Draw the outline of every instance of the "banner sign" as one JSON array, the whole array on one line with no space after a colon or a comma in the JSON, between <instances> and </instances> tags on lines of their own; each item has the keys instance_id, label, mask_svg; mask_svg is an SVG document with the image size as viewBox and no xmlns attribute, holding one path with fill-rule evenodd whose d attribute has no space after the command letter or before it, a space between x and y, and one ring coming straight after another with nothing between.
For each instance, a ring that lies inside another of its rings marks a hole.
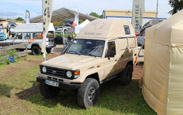
<instances>
[{"instance_id":1,"label":"banner sign","mask_svg":"<svg viewBox=\"0 0 183 115\"><path fill-rule=\"evenodd\" d=\"M132 15L132 24L136 32L139 32L142 27L143 20L144 8L144 0L133 0L133 4Z\"/></svg>"},{"instance_id":2,"label":"banner sign","mask_svg":"<svg viewBox=\"0 0 183 115\"><path fill-rule=\"evenodd\" d=\"M43 15L43 38L42 47L42 51L45 61L46 59L46 42L48 31L49 26L51 22L52 12L52 10L53 0L43 0L43 8L42 9L43 13L42 11Z\"/></svg>"}]
</instances>

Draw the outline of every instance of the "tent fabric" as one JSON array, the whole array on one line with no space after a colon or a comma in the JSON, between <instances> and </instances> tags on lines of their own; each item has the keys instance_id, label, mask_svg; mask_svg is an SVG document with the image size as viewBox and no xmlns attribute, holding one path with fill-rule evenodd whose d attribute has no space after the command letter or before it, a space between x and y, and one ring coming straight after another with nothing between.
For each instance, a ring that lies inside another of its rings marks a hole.
<instances>
[{"instance_id":1,"label":"tent fabric","mask_svg":"<svg viewBox=\"0 0 183 115\"><path fill-rule=\"evenodd\" d=\"M55 21L60 22L58 23L62 23L66 21L64 20L68 20L75 17L75 15L77 12L66 8L63 8L53 11L52 16L52 22ZM91 21L97 19L97 18L92 16L81 13L79 13L79 19L84 20L88 19L89 20ZM31 19L31 23L39 23L43 21L42 16L43 15L39 16L38 16Z\"/></svg>"},{"instance_id":2,"label":"tent fabric","mask_svg":"<svg viewBox=\"0 0 183 115\"><path fill-rule=\"evenodd\" d=\"M142 91L145 99L148 104L154 111L158 113L158 115L183 115L183 69L182 71L183 65L183 10L166 20L146 30L145 49L144 68L143 83L143 87Z\"/></svg>"},{"instance_id":3,"label":"tent fabric","mask_svg":"<svg viewBox=\"0 0 183 115\"><path fill-rule=\"evenodd\" d=\"M90 23L90 21L89 20L85 20L84 22L79 25L75 27L75 33L78 34L84 27Z\"/></svg>"}]
</instances>

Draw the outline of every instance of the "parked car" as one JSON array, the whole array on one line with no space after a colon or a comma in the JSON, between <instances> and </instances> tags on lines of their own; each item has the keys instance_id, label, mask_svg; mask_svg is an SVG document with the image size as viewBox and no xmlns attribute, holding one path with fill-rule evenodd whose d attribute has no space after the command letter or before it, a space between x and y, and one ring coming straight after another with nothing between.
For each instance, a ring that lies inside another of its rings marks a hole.
<instances>
[{"instance_id":1,"label":"parked car","mask_svg":"<svg viewBox=\"0 0 183 115\"><path fill-rule=\"evenodd\" d=\"M10 30L12 25L15 25L16 27L16 23L14 22L9 21L7 24L7 32L9 32L9 30Z\"/></svg>"},{"instance_id":2,"label":"parked car","mask_svg":"<svg viewBox=\"0 0 183 115\"><path fill-rule=\"evenodd\" d=\"M150 27L152 27L152 26L157 24L163 21L165 19L154 19L149 21L145 24L144 25L140 32L138 36L145 36L145 30Z\"/></svg>"},{"instance_id":3,"label":"parked car","mask_svg":"<svg viewBox=\"0 0 183 115\"><path fill-rule=\"evenodd\" d=\"M7 39L7 37L4 33L0 33L0 41L3 41Z\"/></svg>"},{"instance_id":4,"label":"parked car","mask_svg":"<svg viewBox=\"0 0 183 115\"><path fill-rule=\"evenodd\" d=\"M6 40L7 38L8 37L4 34L4 30L3 25L4 24L0 23L0 41Z\"/></svg>"},{"instance_id":5,"label":"parked car","mask_svg":"<svg viewBox=\"0 0 183 115\"><path fill-rule=\"evenodd\" d=\"M134 58L137 54L134 54L134 51L137 50L137 42L133 27L129 22L121 20L99 19L92 22L85 27L78 35L74 40L72 40L64 50L63 54L55 58L46 61L40 64L40 70L37 77L39 84L41 94L46 98L51 98L57 96L61 90L77 90L77 99L78 105L82 108L88 108L94 105L97 101L99 93L100 85L114 78L118 77L121 84L127 85L131 82L133 70Z\"/></svg>"},{"instance_id":6,"label":"parked car","mask_svg":"<svg viewBox=\"0 0 183 115\"><path fill-rule=\"evenodd\" d=\"M138 49L138 57L136 61L137 61L136 64L143 63L144 61L144 52L145 40L143 36L139 36L141 37L137 37Z\"/></svg>"},{"instance_id":7,"label":"parked car","mask_svg":"<svg viewBox=\"0 0 183 115\"><path fill-rule=\"evenodd\" d=\"M21 44L25 43L27 45L22 46L17 49L24 50L27 48L29 50L31 50L33 55L40 55L41 53L42 44L43 36L42 37L43 29L43 24L41 23L31 23L29 24L21 24L15 27L14 32L17 34L11 39L9 39L0 43L1 46L6 46L16 44ZM55 46L54 41L55 34L54 33L54 27L52 23L50 25L49 30L46 41L46 49L47 53L50 53L52 48Z\"/></svg>"}]
</instances>

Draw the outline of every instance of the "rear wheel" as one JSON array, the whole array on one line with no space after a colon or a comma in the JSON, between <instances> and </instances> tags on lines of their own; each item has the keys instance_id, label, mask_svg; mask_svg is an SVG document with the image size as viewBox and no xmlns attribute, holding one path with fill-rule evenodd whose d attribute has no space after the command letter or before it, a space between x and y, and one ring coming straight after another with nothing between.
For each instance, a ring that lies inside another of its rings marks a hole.
<instances>
[{"instance_id":1,"label":"rear wheel","mask_svg":"<svg viewBox=\"0 0 183 115\"><path fill-rule=\"evenodd\" d=\"M121 77L119 78L120 82L124 85L127 85L131 82L132 78L133 66L129 64L128 64L123 72L121 72L119 76Z\"/></svg>"},{"instance_id":2,"label":"rear wheel","mask_svg":"<svg viewBox=\"0 0 183 115\"><path fill-rule=\"evenodd\" d=\"M39 46L33 46L32 49L32 54L35 55L40 55L41 53L41 48L40 50Z\"/></svg>"},{"instance_id":3,"label":"rear wheel","mask_svg":"<svg viewBox=\"0 0 183 115\"><path fill-rule=\"evenodd\" d=\"M46 50L48 54L51 53L51 47L50 49L46 49Z\"/></svg>"},{"instance_id":4,"label":"rear wheel","mask_svg":"<svg viewBox=\"0 0 183 115\"><path fill-rule=\"evenodd\" d=\"M59 88L55 87L54 87L47 85L43 82L42 83L40 82L39 86L41 94L46 98L51 98L55 97L59 94L60 90Z\"/></svg>"},{"instance_id":5,"label":"rear wheel","mask_svg":"<svg viewBox=\"0 0 183 115\"><path fill-rule=\"evenodd\" d=\"M96 103L98 97L99 91L99 85L98 81L92 78L87 78L89 79L86 79L84 83L83 83L78 91L78 96L77 98L78 104L81 108L85 108L86 109L92 106Z\"/></svg>"}]
</instances>

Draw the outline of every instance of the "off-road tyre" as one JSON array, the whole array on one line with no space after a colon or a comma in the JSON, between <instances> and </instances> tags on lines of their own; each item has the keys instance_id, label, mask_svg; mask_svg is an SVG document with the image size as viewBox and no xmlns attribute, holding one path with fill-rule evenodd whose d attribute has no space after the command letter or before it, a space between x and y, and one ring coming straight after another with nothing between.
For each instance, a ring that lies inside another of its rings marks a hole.
<instances>
[{"instance_id":1,"label":"off-road tyre","mask_svg":"<svg viewBox=\"0 0 183 115\"><path fill-rule=\"evenodd\" d=\"M51 47L50 49L46 49L47 53L50 54L51 52Z\"/></svg>"},{"instance_id":2,"label":"off-road tyre","mask_svg":"<svg viewBox=\"0 0 183 115\"><path fill-rule=\"evenodd\" d=\"M33 46L31 50L32 50L32 54L35 55L40 55L41 53L41 48L40 50L39 46Z\"/></svg>"},{"instance_id":3,"label":"off-road tyre","mask_svg":"<svg viewBox=\"0 0 183 115\"><path fill-rule=\"evenodd\" d=\"M99 84L97 80L93 78L87 78L83 84L81 86L78 91L77 101L79 106L80 107L84 109L86 109L94 105L97 101L99 93Z\"/></svg>"},{"instance_id":4,"label":"off-road tyre","mask_svg":"<svg viewBox=\"0 0 183 115\"><path fill-rule=\"evenodd\" d=\"M43 98L51 98L55 97L59 94L60 90L59 88L50 86L45 84L44 82L40 82L39 86L41 94L45 97Z\"/></svg>"},{"instance_id":5,"label":"off-road tyre","mask_svg":"<svg viewBox=\"0 0 183 115\"><path fill-rule=\"evenodd\" d=\"M119 76L120 83L124 85L128 85L132 80L133 66L129 64L128 64L123 72L120 73Z\"/></svg>"}]
</instances>

